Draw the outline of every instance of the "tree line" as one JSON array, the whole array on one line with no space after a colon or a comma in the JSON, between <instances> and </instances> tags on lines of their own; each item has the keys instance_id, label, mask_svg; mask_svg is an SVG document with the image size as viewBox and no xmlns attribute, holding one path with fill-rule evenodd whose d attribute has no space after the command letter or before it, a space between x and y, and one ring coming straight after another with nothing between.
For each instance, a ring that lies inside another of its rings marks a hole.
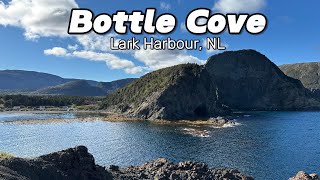
<instances>
[{"instance_id":1,"label":"tree line","mask_svg":"<svg viewBox=\"0 0 320 180\"><path fill-rule=\"evenodd\" d=\"M53 106L57 107L74 105L81 106L79 105L84 105L97 104L98 102L101 98L97 97L92 97L74 96L54 95L39 95L35 96L19 95L0 95L0 104L1 104L5 105L3 106L9 108L16 106L28 106L32 107L43 106Z\"/></svg>"}]
</instances>

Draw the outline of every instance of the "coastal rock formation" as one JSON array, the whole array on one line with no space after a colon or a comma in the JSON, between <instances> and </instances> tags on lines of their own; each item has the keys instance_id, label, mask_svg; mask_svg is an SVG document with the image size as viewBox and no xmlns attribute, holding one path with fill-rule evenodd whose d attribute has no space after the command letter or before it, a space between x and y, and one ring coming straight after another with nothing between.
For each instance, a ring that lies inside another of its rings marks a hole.
<instances>
[{"instance_id":1,"label":"coastal rock formation","mask_svg":"<svg viewBox=\"0 0 320 180\"><path fill-rule=\"evenodd\" d=\"M213 56L209 58L205 66L212 79L216 84L218 88L219 100L233 109L246 110L292 110L319 109L320 105L319 102L312 98L310 92L304 88L300 81L287 76L273 63L265 56L254 50L241 50L239 51L228 51Z\"/></svg>"},{"instance_id":2,"label":"coastal rock formation","mask_svg":"<svg viewBox=\"0 0 320 180\"><path fill-rule=\"evenodd\" d=\"M184 64L158 70L144 76L125 87L106 97L106 98L102 107L103 108L110 112L120 113L137 118L146 119L163 119L170 120L193 119L207 118L219 115L227 114L230 112L228 108L224 106L217 101L216 87L206 70L201 66L194 64Z\"/></svg>"},{"instance_id":3,"label":"coastal rock formation","mask_svg":"<svg viewBox=\"0 0 320 180\"><path fill-rule=\"evenodd\" d=\"M320 62L313 62L309 63L288 64L279 66L279 67L286 75L296 79L300 80L304 86L310 90L317 98L320 98Z\"/></svg>"},{"instance_id":4,"label":"coastal rock formation","mask_svg":"<svg viewBox=\"0 0 320 180\"><path fill-rule=\"evenodd\" d=\"M163 180L168 179L173 180L173 179L177 180L188 179L208 179L217 180L224 179L229 180L227 179L234 180L253 180L253 178L249 176L243 174L237 170L233 169L223 168L209 169L206 163L189 162L191 161L182 162L175 164L165 159L162 158L154 161L148 162L141 166L133 166L120 170L117 168L112 167L112 173L116 179L156 179Z\"/></svg>"},{"instance_id":5,"label":"coastal rock formation","mask_svg":"<svg viewBox=\"0 0 320 180\"><path fill-rule=\"evenodd\" d=\"M26 159L13 157L2 159L0 158L0 179L3 180L108 180L117 179L121 180L140 179L168 179L172 180L183 179L209 179L218 180L222 179L229 180L250 180L254 178L243 174L237 170L233 169L223 168L210 169L206 164L187 161L175 164L165 159L160 159L146 163L141 166L133 166L122 169L112 164L108 169L98 165L96 165L93 157L84 146L79 146L74 148L69 149L42 156L32 159Z\"/></svg>"},{"instance_id":6,"label":"coastal rock formation","mask_svg":"<svg viewBox=\"0 0 320 180\"><path fill-rule=\"evenodd\" d=\"M169 120L194 119L198 119L211 117L228 114L230 112L229 108L237 110L311 110L320 109L320 101L313 96L309 90L304 87L300 81L287 76L273 63L265 56L254 50L242 50L238 51L229 51L210 57L205 65L185 64L162 69L150 73L144 76L125 87L108 96L105 100L102 108L110 112L122 114L136 118L147 119L165 119Z\"/></svg>"},{"instance_id":7,"label":"coastal rock formation","mask_svg":"<svg viewBox=\"0 0 320 180\"><path fill-rule=\"evenodd\" d=\"M299 171L295 177L289 178L289 180L320 180L318 175L316 174L308 174L302 171L300 171L300 173Z\"/></svg>"},{"instance_id":8,"label":"coastal rock formation","mask_svg":"<svg viewBox=\"0 0 320 180\"><path fill-rule=\"evenodd\" d=\"M74 148L65 150L42 156L32 159L26 159L13 157L4 159L0 159L0 179L5 180L71 180L86 180L84 179L101 180L112 179L111 174L102 167L95 164L94 158L88 151L86 147L82 146L79 146Z\"/></svg>"}]
</instances>

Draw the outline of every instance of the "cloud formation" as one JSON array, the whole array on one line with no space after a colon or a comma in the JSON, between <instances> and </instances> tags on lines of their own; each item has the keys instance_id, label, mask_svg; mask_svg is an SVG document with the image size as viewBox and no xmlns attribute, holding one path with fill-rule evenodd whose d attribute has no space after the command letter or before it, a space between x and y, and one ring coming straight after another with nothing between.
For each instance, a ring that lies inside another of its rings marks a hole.
<instances>
[{"instance_id":1,"label":"cloud formation","mask_svg":"<svg viewBox=\"0 0 320 180\"><path fill-rule=\"evenodd\" d=\"M87 50L76 50L72 51L72 50L68 51L67 49L60 47L53 47L55 48L43 50L45 55L50 55L62 57L71 57L76 58L85 59L93 61L101 61L105 62L107 66L111 69L123 69L126 73L133 74L137 74L143 72L143 68L139 66L135 66L135 64L131 61L124 59L120 58L117 56L113 54L104 52L98 52Z\"/></svg>"},{"instance_id":2,"label":"cloud formation","mask_svg":"<svg viewBox=\"0 0 320 180\"><path fill-rule=\"evenodd\" d=\"M214 5L213 10L216 11L223 13L253 13L258 12L266 6L266 1L264 0L218 0Z\"/></svg>"},{"instance_id":3,"label":"cloud formation","mask_svg":"<svg viewBox=\"0 0 320 180\"><path fill-rule=\"evenodd\" d=\"M71 36L67 32L71 9L79 7L75 0L18 0L2 1L0 0L0 26L14 26L23 29L26 39L31 40L36 40L42 37L58 37L69 38L75 42L69 42L63 47L53 47L43 51L44 55L50 55L65 58L78 58L93 61L103 61L111 69L121 69L125 72L131 74L136 74L184 63L195 63L202 64L206 61L197 58L188 54L187 51L175 50L143 50L135 51L131 50L123 51L112 51L110 45L110 38L114 36L116 45L118 41L116 34L112 33L104 35L98 35L94 33L90 33L83 35L75 35ZM161 1L159 7L163 10L171 10L171 4ZM131 57L136 60L129 60L122 57ZM141 66L136 65L135 62L141 64Z\"/></svg>"},{"instance_id":4,"label":"cloud formation","mask_svg":"<svg viewBox=\"0 0 320 180\"><path fill-rule=\"evenodd\" d=\"M6 4L2 1L0 1L0 25L7 26L15 26L24 29L24 34L27 39L36 39L40 37L44 37L57 36L64 37L68 36L67 31L68 24L70 15L70 9L78 7L77 3L73 0L13 0Z\"/></svg>"},{"instance_id":5,"label":"cloud formation","mask_svg":"<svg viewBox=\"0 0 320 180\"><path fill-rule=\"evenodd\" d=\"M68 56L68 51L66 49L59 47L55 47L51 49L44 50L44 54L47 55L62 56L60 57Z\"/></svg>"}]
</instances>

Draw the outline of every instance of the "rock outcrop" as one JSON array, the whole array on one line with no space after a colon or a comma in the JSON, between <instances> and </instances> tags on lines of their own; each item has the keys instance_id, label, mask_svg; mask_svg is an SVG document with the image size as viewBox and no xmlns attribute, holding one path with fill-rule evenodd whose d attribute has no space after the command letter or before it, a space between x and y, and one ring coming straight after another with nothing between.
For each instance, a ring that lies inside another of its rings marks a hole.
<instances>
[{"instance_id":1,"label":"rock outcrop","mask_svg":"<svg viewBox=\"0 0 320 180\"><path fill-rule=\"evenodd\" d=\"M224 179L229 180L253 180L253 178L249 176L243 174L237 170L233 169L223 168L209 169L206 163L199 163L187 161L188 162L182 162L175 164L165 159L161 158L161 159L146 163L141 166L134 166L130 167L120 170L116 168L112 167L112 173L116 179L153 179L164 180L168 179L172 180L195 179L204 179L219 180Z\"/></svg>"},{"instance_id":2,"label":"rock outcrop","mask_svg":"<svg viewBox=\"0 0 320 180\"><path fill-rule=\"evenodd\" d=\"M137 118L144 119L164 119L169 120L196 119L207 118L220 115L224 115L230 113L229 109L217 101L217 96L216 92L217 88L211 80L209 75L203 67L195 64L184 64L158 70L144 76L125 87L115 92L107 97L104 102L103 108L110 112L120 113Z\"/></svg>"},{"instance_id":3,"label":"rock outcrop","mask_svg":"<svg viewBox=\"0 0 320 180\"><path fill-rule=\"evenodd\" d=\"M111 174L102 167L95 164L94 158L88 151L86 147L82 146L79 146L74 148L42 156L32 159L26 159L13 157L4 159L0 159L0 179L5 180L84 180L88 179L97 180L101 180L112 179Z\"/></svg>"},{"instance_id":4,"label":"rock outcrop","mask_svg":"<svg viewBox=\"0 0 320 180\"><path fill-rule=\"evenodd\" d=\"M289 180L320 180L318 175L316 174L308 174L302 171L300 171L300 173L299 171L295 177L289 178Z\"/></svg>"},{"instance_id":5,"label":"rock outcrop","mask_svg":"<svg viewBox=\"0 0 320 180\"><path fill-rule=\"evenodd\" d=\"M229 51L215 55L209 58L205 67L207 71L219 89L219 100L233 109L246 110L302 110L319 109L320 105L319 102L311 97L311 93L302 85L300 81L287 76L273 63L265 56L254 50L242 50L238 51Z\"/></svg>"},{"instance_id":6,"label":"rock outcrop","mask_svg":"<svg viewBox=\"0 0 320 180\"><path fill-rule=\"evenodd\" d=\"M159 159L145 164L141 166L133 166L122 169L112 164L109 169L95 164L93 156L88 152L86 147L82 146L77 147L31 159L16 158L14 157L2 159L0 157L0 179L3 180L108 180L117 179L121 180L142 179L168 179L172 180L185 179L207 179L218 180L222 179L229 180L250 180L254 178L243 174L237 170L233 169L223 168L210 169L206 164L187 161L177 164L172 163L165 159Z\"/></svg>"},{"instance_id":7,"label":"rock outcrop","mask_svg":"<svg viewBox=\"0 0 320 180\"><path fill-rule=\"evenodd\" d=\"M279 67L286 75L299 80L301 81L303 85L311 91L315 97L320 98L320 62L313 62L309 63L288 64L279 66Z\"/></svg>"}]
</instances>

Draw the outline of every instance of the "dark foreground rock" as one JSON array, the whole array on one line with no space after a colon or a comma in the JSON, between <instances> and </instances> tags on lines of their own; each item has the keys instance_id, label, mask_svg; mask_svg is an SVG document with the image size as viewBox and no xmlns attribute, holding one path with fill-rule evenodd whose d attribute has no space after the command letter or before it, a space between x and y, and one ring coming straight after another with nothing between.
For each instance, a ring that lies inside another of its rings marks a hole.
<instances>
[{"instance_id":1,"label":"dark foreground rock","mask_svg":"<svg viewBox=\"0 0 320 180\"><path fill-rule=\"evenodd\" d=\"M190 161L175 164L165 159L159 159L145 164L141 166L133 166L123 169L113 165L108 168L103 167L95 164L94 158L88 151L86 147L81 146L42 156L32 159L26 159L13 157L0 159L0 179L3 180L89 180L134 179L202 179L249 180L254 178L245 175L234 169L222 168L210 169L205 163L188 162Z\"/></svg>"},{"instance_id":2,"label":"dark foreground rock","mask_svg":"<svg viewBox=\"0 0 320 180\"><path fill-rule=\"evenodd\" d=\"M88 151L86 147L82 146L79 146L74 148L69 149L42 156L32 159L26 159L13 157L0 160L0 179L3 180L88 180L99 180L112 179L111 175L105 168L95 164L94 158Z\"/></svg>"},{"instance_id":3,"label":"dark foreground rock","mask_svg":"<svg viewBox=\"0 0 320 180\"><path fill-rule=\"evenodd\" d=\"M319 180L319 176L316 174L308 174L302 171L298 172L296 176L289 179L290 180Z\"/></svg>"},{"instance_id":4,"label":"dark foreground rock","mask_svg":"<svg viewBox=\"0 0 320 180\"><path fill-rule=\"evenodd\" d=\"M252 180L253 178L249 176L243 174L237 170L233 169L223 168L209 169L207 164L203 163L189 162L191 161L182 162L178 164L175 164L165 159L161 158L161 159L146 163L141 166L129 167L125 169L117 171L118 170L112 171L116 179L157 179L161 180L172 179L176 180L191 179L207 179L218 180L222 179L239 180Z\"/></svg>"}]
</instances>

